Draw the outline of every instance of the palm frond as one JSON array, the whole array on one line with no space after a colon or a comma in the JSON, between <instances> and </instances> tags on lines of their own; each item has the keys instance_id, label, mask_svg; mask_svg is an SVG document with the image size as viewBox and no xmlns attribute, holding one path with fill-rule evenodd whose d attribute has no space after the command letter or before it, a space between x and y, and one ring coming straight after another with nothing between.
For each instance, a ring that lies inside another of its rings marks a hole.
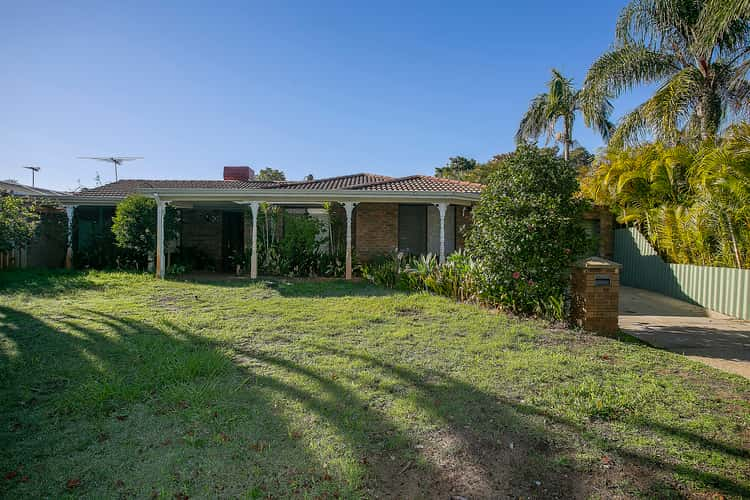
<instances>
[{"instance_id":1,"label":"palm frond","mask_svg":"<svg viewBox=\"0 0 750 500\"><path fill-rule=\"evenodd\" d=\"M526 141L535 140L548 129L548 121L549 95L545 92L534 97L531 101L528 109L522 118L516 133L516 142L519 143Z\"/></svg>"}]
</instances>

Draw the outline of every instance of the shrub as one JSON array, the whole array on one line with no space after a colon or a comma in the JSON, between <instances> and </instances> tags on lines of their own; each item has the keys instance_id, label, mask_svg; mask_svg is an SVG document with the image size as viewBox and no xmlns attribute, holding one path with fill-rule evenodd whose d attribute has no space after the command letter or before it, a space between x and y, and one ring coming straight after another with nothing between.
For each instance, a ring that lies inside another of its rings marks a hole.
<instances>
[{"instance_id":1,"label":"shrub","mask_svg":"<svg viewBox=\"0 0 750 500\"><path fill-rule=\"evenodd\" d=\"M118 204L113 221L112 231L115 236L117 247L130 250L133 260L132 265L138 269L145 269L148 263L149 254L155 252L156 248L156 200L141 195L130 195ZM177 237L177 220L176 211L171 207L167 207L165 215L165 242Z\"/></svg>"},{"instance_id":2,"label":"shrub","mask_svg":"<svg viewBox=\"0 0 750 500\"><path fill-rule=\"evenodd\" d=\"M400 253L395 252L360 265L360 272L363 278L377 285L391 288L395 288L400 282L400 276L404 266L404 256Z\"/></svg>"},{"instance_id":3,"label":"shrub","mask_svg":"<svg viewBox=\"0 0 750 500\"><path fill-rule=\"evenodd\" d=\"M35 232L39 218L34 205L27 203L21 198L7 194L0 193L0 251L6 251L25 246L30 242Z\"/></svg>"},{"instance_id":4,"label":"shrub","mask_svg":"<svg viewBox=\"0 0 750 500\"><path fill-rule=\"evenodd\" d=\"M458 251L447 257L446 264L440 265L435 255L429 254L421 256L406 256L400 253L393 253L360 266L362 277L376 284L382 286L412 291L423 291L446 296L463 301L472 300L477 297L476 277L479 268L478 263L463 251Z\"/></svg>"},{"instance_id":5,"label":"shrub","mask_svg":"<svg viewBox=\"0 0 750 500\"><path fill-rule=\"evenodd\" d=\"M548 151L524 144L500 163L488 182L473 213L474 223L467 240L467 248L470 255L483 263L477 270L477 288L482 299L522 314L557 314L568 284L569 270L573 259L585 250L587 238L581 222L585 203L575 196L578 186L575 169L567 162Z\"/></svg>"}]
</instances>

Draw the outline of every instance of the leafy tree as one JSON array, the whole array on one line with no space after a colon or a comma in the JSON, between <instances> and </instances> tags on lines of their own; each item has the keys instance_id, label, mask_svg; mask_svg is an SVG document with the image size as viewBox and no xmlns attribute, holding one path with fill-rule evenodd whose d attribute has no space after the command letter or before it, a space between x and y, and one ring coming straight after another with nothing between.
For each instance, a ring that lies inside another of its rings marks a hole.
<instances>
[{"instance_id":1,"label":"leafy tree","mask_svg":"<svg viewBox=\"0 0 750 500\"><path fill-rule=\"evenodd\" d=\"M157 207L154 199L141 195L130 195L117 205L112 227L113 232L117 246L131 251L133 260L137 269L143 269L147 266L149 254L156 251L156 227ZM165 242L175 238L177 234L177 211L171 207L167 206L164 223L165 227Z\"/></svg>"},{"instance_id":2,"label":"leafy tree","mask_svg":"<svg viewBox=\"0 0 750 500\"><path fill-rule=\"evenodd\" d=\"M581 182L583 195L598 204L610 206L620 222L634 225L644 232L649 240L668 261L678 263L735 267L750 267L750 125L742 124L730 128L719 146L710 142L697 146L678 145L670 147L661 143L649 144L622 151L610 148L605 155L595 161L591 172L585 175Z\"/></svg>"},{"instance_id":3,"label":"leafy tree","mask_svg":"<svg viewBox=\"0 0 750 500\"><path fill-rule=\"evenodd\" d=\"M21 198L5 193L0 193L0 251L7 251L26 246L34 236L35 230L39 220L39 216L33 204L28 203Z\"/></svg>"},{"instance_id":4,"label":"leafy tree","mask_svg":"<svg viewBox=\"0 0 750 500\"><path fill-rule=\"evenodd\" d=\"M305 181L310 181L314 180L314 178L313 174L307 174L304 178Z\"/></svg>"},{"instance_id":5,"label":"leafy tree","mask_svg":"<svg viewBox=\"0 0 750 500\"><path fill-rule=\"evenodd\" d=\"M568 283L568 271L573 258L586 250L587 237L580 221L584 207L584 201L575 195L579 189L575 171L567 162L549 150L542 150L533 145L521 144L514 154L499 162L489 180L473 213L474 224L467 240L468 253L481 262L483 271L478 278L482 297L521 313L540 313L559 307Z\"/></svg>"},{"instance_id":6,"label":"leafy tree","mask_svg":"<svg viewBox=\"0 0 750 500\"><path fill-rule=\"evenodd\" d=\"M586 125L595 129L606 140L609 136L612 126L608 119L612 109L611 103L606 99L600 99L596 106L592 105L587 108L583 108L581 99L582 93L574 88L572 80L564 77L558 70L552 69L552 79L547 83L548 91L533 98L520 123L516 136L517 142L536 141L541 135L546 134L546 144L553 140L562 144L564 160L569 160L573 140L572 136L575 117L578 112L583 111Z\"/></svg>"},{"instance_id":7,"label":"leafy tree","mask_svg":"<svg viewBox=\"0 0 750 500\"><path fill-rule=\"evenodd\" d=\"M261 181L285 181L286 177L283 171L269 167L261 169L256 178Z\"/></svg>"},{"instance_id":8,"label":"leafy tree","mask_svg":"<svg viewBox=\"0 0 750 500\"><path fill-rule=\"evenodd\" d=\"M617 22L614 47L599 58L587 72L583 102L584 113L600 109L603 103L638 85L658 83L658 88L650 98L621 119L609 142L617 148L638 143L641 138L652 134L659 140L671 145L683 140L704 139L716 136L722 124L748 111L750 84L747 79L747 72L750 67L750 30L748 2L744 0L632 0L621 12Z\"/></svg>"},{"instance_id":9,"label":"leafy tree","mask_svg":"<svg viewBox=\"0 0 750 500\"><path fill-rule=\"evenodd\" d=\"M450 158L449 163L444 167L436 168L436 176L440 177L477 183L486 184L489 178L502 162L513 156L515 152L497 154L486 162L480 163L473 159L468 159L461 157ZM585 167L589 167L595 156L590 153L582 146L571 149L569 163L576 168ZM539 148L542 152L549 152L554 155L559 155L559 147L555 145L551 147Z\"/></svg>"},{"instance_id":10,"label":"leafy tree","mask_svg":"<svg viewBox=\"0 0 750 500\"><path fill-rule=\"evenodd\" d=\"M472 174L478 166L477 160L467 158L460 156L455 157L451 157L446 165L442 167L437 167L435 170L436 177L460 180L467 180L466 178Z\"/></svg>"}]
</instances>

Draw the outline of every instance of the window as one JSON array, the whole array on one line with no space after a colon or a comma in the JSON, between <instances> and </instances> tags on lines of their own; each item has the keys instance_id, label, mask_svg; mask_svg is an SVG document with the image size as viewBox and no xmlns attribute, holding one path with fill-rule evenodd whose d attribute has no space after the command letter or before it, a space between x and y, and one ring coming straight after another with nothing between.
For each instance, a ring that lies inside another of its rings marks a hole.
<instances>
[{"instance_id":1,"label":"window","mask_svg":"<svg viewBox=\"0 0 750 500\"><path fill-rule=\"evenodd\" d=\"M427 207L424 205L399 205L398 226L398 241L399 251L417 255L426 253L427 239Z\"/></svg>"}]
</instances>

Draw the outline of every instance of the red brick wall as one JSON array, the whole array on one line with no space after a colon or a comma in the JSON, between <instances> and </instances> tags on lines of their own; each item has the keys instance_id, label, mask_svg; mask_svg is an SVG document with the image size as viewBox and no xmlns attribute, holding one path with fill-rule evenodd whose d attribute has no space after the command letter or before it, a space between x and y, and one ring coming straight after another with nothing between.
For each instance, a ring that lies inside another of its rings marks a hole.
<instances>
[{"instance_id":1,"label":"red brick wall","mask_svg":"<svg viewBox=\"0 0 750 500\"><path fill-rule=\"evenodd\" d=\"M353 234L356 254L360 261L365 261L392 252L398 245L398 204L362 203L357 206L355 210Z\"/></svg>"},{"instance_id":2,"label":"red brick wall","mask_svg":"<svg viewBox=\"0 0 750 500\"><path fill-rule=\"evenodd\" d=\"M606 334L615 334L618 330L619 269L592 269L576 267L572 270L571 283L572 298L571 303L571 320L578 326L586 330ZM611 278L610 286L595 286L595 280L597 276L605 276Z\"/></svg>"},{"instance_id":3,"label":"red brick wall","mask_svg":"<svg viewBox=\"0 0 750 500\"><path fill-rule=\"evenodd\" d=\"M182 221L181 244L183 248L193 247L197 249L208 256L216 270L221 270L222 258L221 246L222 244L222 214L220 210L208 210L182 209Z\"/></svg>"},{"instance_id":4,"label":"red brick wall","mask_svg":"<svg viewBox=\"0 0 750 500\"><path fill-rule=\"evenodd\" d=\"M613 255L613 225L614 217L610 210L606 207L595 207L584 214L584 220L598 221L599 227L599 242L598 255L607 259L611 259Z\"/></svg>"},{"instance_id":5,"label":"red brick wall","mask_svg":"<svg viewBox=\"0 0 750 500\"><path fill-rule=\"evenodd\" d=\"M465 246L465 240L472 222L472 216L471 207L455 206L456 214L456 249L463 249Z\"/></svg>"}]
</instances>

